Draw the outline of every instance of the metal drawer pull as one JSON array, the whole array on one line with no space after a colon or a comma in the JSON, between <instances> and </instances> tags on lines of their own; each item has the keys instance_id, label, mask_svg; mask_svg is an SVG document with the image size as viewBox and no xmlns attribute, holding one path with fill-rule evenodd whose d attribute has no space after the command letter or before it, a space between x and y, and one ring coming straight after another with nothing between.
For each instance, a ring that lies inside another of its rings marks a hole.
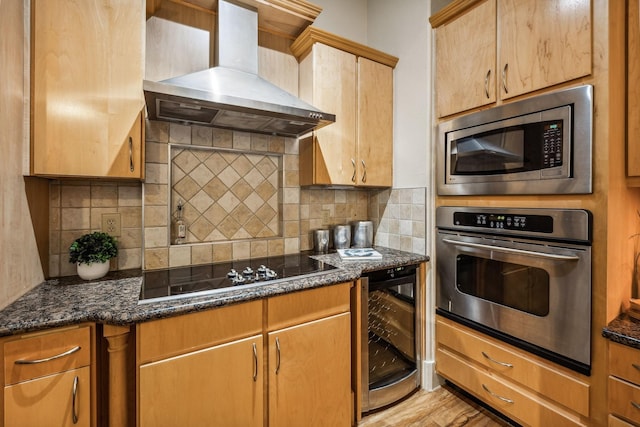
<instances>
[{"instance_id":1,"label":"metal drawer pull","mask_svg":"<svg viewBox=\"0 0 640 427\"><path fill-rule=\"evenodd\" d=\"M73 384L72 401L72 418L73 424L77 424L78 420L77 407L76 403L77 399L78 386L79 380L78 376L75 376Z\"/></svg>"},{"instance_id":2,"label":"metal drawer pull","mask_svg":"<svg viewBox=\"0 0 640 427\"><path fill-rule=\"evenodd\" d=\"M637 363L632 363L632 368L633 366L636 370L640 370L640 365L636 364Z\"/></svg>"},{"instance_id":3,"label":"metal drawer pull","mask_svg":"<svg viewBox=\"0 0 640 427\"><path fill-rule=\"evenodd\" d=\"M353 174L351 179L355 184L356 180L356 164L355 159L352 158L351 160L353 167Z\"/></svg>"},{"instance_id":4,"label":"metal drawer pull","mask_svg":"<svg viewBox=\"0 0 640 427\"><path fill-rule=\"evenodd\" d=\"M133 137L129 136L129 152L130 168L130 172L134 172L133 152L133 143L132 138Z\"/></svg>"},{"instance_id":5,"label":"metal drawer pull","mask_svg":"<svg viewBox=\"0 0 640 427\"><path fill-rule=\"evenodd\" d=\"M276 368L275 373L277 374L279 373L281 357L281 351L279 339L277 336L275 340L276 344Z\"/></svg>"},{"instance_id":6,"label":"metal drawer pull","mask_svg":"<svg viewBox=\"0 0 640 427\"><path fill-rule=\"evenodd\" d=\"M498 361L492 358L483 351L481 353L485 358L491 362L492 362L501 366L509 368L513 368L513 364Z\"/></svg>"},{"instance_id":7,"label":"metal drawer pull","mask_svg":"<svg viewBox=\"0 0 640 427\"><path fill-rule=\"evenodd\" d=\"M494 397L506 403L510 404L514 404L514 401L511 399L506 398L494 393L488 389L488 387L484 384L482 384L483 389L493 397Z\"/></svg>"},{"instance_id":8,"label":"metal drawer pull","mask_svg":"<svg viewBox=\"0 0 640 427\"><path fill-rule=\"evenodd\" d=\"M515 249L477 243L464 242L445 238L441 240L446 243L452 244L459 246L483 249L512 254L516 254L525 255L548 259L570 261L578 261L580 258L574 255L561 255L531 251L527 250Z\"/></svg>"},{"instance_id":9,"label":"metal drawer pull","mask_svg":"<svg viewBox=\"0 0 640 427\"><path fill-rule=\"evenodd\" d=\"M44 359L28 360L21 359L14 362L16 364L28 365L35 364L43 363L58 359L72 354L80 350L81 349L80 345L62 353Z\"/></svg>"},{"instance_id":10,"label":"metal drawer pull","mask_svg":"<svg viewBox=\"0 0 640 427\"><path fill-rule=\"evenodd\" d=\"M254 368L253 381L255 382L257 381L258 369L258 362L257 347L255 343L253 343L253 352L254 364Z\"/></svg>"},{"instance_id":11,"label":"metal drawer pull","mask_svg":"<svg viewBox=\"0 0 640 427\"><path fill-rule=\"evenodd\" d=\"M365 183L367 178L366 177L367 173L366 172L366 165L364 160L361 160L361 161L363 168L362 182Z\"/></svg>"},{"instance_id":12,"label":"metal drawer pull","mask_svg":"<svg viewBox=\"0 0 640 427\"><path fill-rule=\"evenodd\" d=\"M640 409L640 404L637 403L633 401L630 401L631 404L634 408L639 409Z\"/></svg>"},{"instance_id":13,"label":"metal drawer pull","mask_svg":"<svg viewBox=\"0 0 640 427\"><path fill-rule=\"evenodd\" d=\"M490 68L487 72L485 79L485 94L488 100L490 98L489 87L489 81L491 74L491 70Z\"/></svg>"},{"instance_id":14,"label":"metal drawer pull","mask_svg":"<svg viewBox=\"0 0 640 427\"><path fill-rule=\"evenodd\" d=\"M506 63L502 71L502 80L503 88L505 92L505 94L506 94L510 93L508 91L506 79L506 76L508 68L508 63Z\"/></svg>"}]
</instances>

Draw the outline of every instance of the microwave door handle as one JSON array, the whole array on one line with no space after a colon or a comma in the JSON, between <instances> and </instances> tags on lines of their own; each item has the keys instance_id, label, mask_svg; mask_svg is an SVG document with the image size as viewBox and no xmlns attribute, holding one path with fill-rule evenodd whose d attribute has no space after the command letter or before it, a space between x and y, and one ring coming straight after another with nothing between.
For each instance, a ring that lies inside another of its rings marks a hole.
<instances>
[{"instance_id":1,"label":"microwave door handle","mask_svg":"<svg viewBox=\"0 0 640 427\"><path fill-rule=\"evenodd\" d=\"M574 255L561 255L544 253L533 251L509 248L504 247L468 242L463 242L446 238L441 240L446 243L458 246L482 249L490 250L510 254L527 255L546 259L568 261L578 261L580 258Z\"/></svg>"}]
</instances>

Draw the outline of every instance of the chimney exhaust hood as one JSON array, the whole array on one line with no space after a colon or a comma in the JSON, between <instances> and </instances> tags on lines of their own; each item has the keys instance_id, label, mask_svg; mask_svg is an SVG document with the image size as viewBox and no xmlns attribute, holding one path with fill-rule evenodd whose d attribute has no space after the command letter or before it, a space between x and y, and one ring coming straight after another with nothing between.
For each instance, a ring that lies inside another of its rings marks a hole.
<instances>
[{"instance_id":1,"label":"chimney exhaust hood","mask_svg":"<svg viewBox=\"0 0 640 427\"><path fill-rule=\"evenodd\" d=\"M256 11L225 0L219 0L218 5L215 67L157 82L145 80L143 84L149 119L169 121L284 136L297 137L335 121L335 115L323 112L258 76L258 23Z\"/></svg>"}]
</instances>

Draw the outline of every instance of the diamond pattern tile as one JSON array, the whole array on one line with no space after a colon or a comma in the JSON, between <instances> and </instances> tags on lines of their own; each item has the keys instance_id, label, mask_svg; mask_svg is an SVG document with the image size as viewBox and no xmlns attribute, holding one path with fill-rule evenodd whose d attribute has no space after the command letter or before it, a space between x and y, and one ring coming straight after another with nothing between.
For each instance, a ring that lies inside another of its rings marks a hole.
<instances>
[{"instance_id":1,"label":"diamond pattern tile","mask_svg":"<svg viewBox=\"0 0 640 427\"><path fill-rule=\"evenodd\" d=\"M193 243L243 239L276 237L280 235L280 202L282 191L280 172L282 168L282 155L267 153L263 154L221 150L213 148L195 146L191 148L172 148L171 157L171 206L175 209L179 200L183 200L185 208L184 216L188 226L188 242Z\"/></svg>"}]
</instances>

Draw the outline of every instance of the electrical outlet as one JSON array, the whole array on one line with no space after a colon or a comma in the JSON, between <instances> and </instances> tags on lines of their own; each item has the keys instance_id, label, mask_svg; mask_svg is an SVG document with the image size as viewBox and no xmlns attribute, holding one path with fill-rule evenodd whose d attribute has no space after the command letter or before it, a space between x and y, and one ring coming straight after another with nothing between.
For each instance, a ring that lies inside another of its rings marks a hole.
<instances>
[{"instance_id":1,"label":"electrical outlet","mask_svg":"<svg viewBox=\"0 0 640 427\"><path fill-rule=\"evenodd\" d=\"M121 213L103 213L102 216L102 231L112 236L116 237L121 235Z\"/></svg>"},{"instance_id":2,"label":"electrical outlet","mask_svg":"<svg viewBox=\"0 0 640 427\"><path fill-rule=\"evenodd\" d=\"M326 210L322 210L322 224L325 225L329 225L330 221L330 210L324 209Z\"/></svg>"}]
</instances>

